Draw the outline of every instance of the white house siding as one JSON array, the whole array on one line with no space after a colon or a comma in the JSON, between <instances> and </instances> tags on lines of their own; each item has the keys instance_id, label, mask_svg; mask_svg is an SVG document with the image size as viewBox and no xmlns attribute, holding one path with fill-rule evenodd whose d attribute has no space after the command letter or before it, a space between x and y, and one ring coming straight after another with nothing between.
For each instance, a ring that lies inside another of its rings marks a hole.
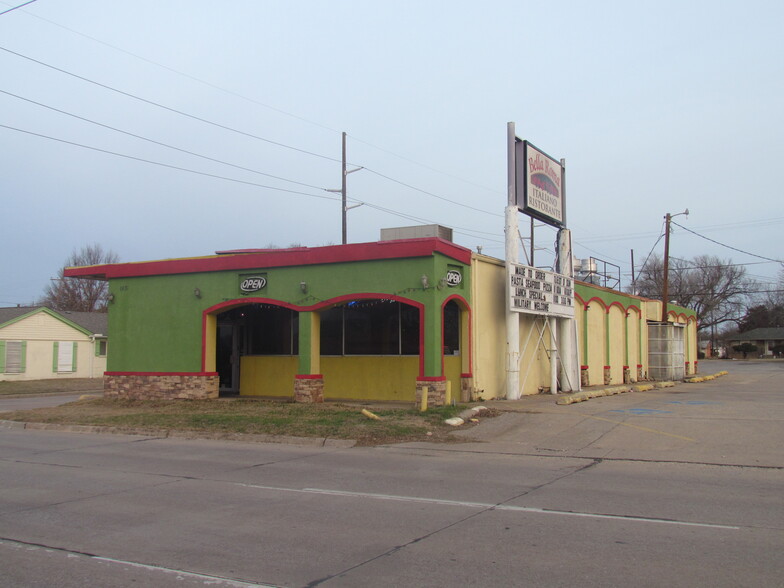
<instances>
[{"instance_id":1,"label":"white house siding","mask_svg":"<svg viewBox=\"0 0 784 588\"><path fill-rule=\"evenodd\" d=\"M95 345L91 337L44 312L39 312L17 321L0 329L0 341L26 341L26 363L24 373L14 374L0 373L0 380L10 381L58 378L91 378L102 377L106 367L106 357L95 357ZM53 370L53 365L56 360L54 342L76 342L76 371L58 373Z\"/></svg>"}]
</instances>

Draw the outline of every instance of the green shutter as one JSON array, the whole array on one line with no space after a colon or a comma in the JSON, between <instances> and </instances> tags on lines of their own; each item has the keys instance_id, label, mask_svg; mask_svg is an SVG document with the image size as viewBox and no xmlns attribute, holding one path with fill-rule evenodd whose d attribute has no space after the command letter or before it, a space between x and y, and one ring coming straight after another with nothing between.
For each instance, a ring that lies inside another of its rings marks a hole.
<instances>
[{"instance_id":1,"label":"green shutter","mask_svg":"<svg viewBox=\"0 0 784 588\"><path fill-rule=\"evenodd\" d=\"M53 373L57 373L58 369L59 342L54 342L53 345Z\"/></svg>"},{"instance_id":2,"label":"green shutter","mask_svg":"<svg viewBox=\"0 0 784 588\"><path fill-rule=\"evenodd\" d=\"M77 370L77 352L78 342L73 342L72 355L72 371L75 373Z\"/></svg>"},{"instance_id":3,"label":"green shutter","mask_svg":"<svg viewBox=\"0 0 784 588\"><path fill-rule=\"evenodd\" d=\"M6 342L1 340L0 341L0 373L3 373L5 371L6 351Z\"/></svg>"},{"instance_id":4,"label":"green shutter","mask_svg":"<svg viewBox=\"0 0 784 588\"><path fill-rule=\"evenodd\" d=\"M24 373L26 370L26 348L27 344L26 340L21 342L20 365L20 373Z\"/></svg>"}]
</instances>

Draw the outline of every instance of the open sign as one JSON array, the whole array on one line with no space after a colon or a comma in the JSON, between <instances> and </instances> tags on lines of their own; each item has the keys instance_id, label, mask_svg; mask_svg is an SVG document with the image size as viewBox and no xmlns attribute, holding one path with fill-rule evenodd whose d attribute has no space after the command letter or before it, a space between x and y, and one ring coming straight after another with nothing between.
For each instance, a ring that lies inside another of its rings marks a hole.
<instances>
[{"instance_id":1,"label":"open sign","mask_svg":"<svg viewBox=\"0 0 784 588\"><path fill-rule=\"evenodd\" d=\"M462 275L460 271L454 270L449 270L446 275L446 281L449 286L458 286L462 281Z\"/></svg>"},{"instance_id":2,"label":"open sign","mask_svg":"<svg viewBox=\"0 0 784 588\"><path fill-rule=\"evenodd\" d=\"M263 289L266 285L267 281L264 276L253 276L243 279L240 285L240 290L243 292L254 292Z\"/></svg>"}]
</instances>

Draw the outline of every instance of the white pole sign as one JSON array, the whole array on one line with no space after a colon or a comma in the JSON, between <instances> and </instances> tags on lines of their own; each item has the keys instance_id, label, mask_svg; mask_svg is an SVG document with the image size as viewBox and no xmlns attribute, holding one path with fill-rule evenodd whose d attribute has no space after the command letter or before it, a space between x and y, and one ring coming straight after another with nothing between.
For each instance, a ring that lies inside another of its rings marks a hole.
<instances>
[{"instance_id":1,"label":"white pole sign","mask_svg":"<svg viewBox=\"0 0 784 588\"><path fill-rule=\"evenodd\" d=\"M507 283L508 287L510 310L516 312L574 318L574 287L573 280L567 276L529 266L514 264L510 264Z\"/></svg>"}]
</instances>

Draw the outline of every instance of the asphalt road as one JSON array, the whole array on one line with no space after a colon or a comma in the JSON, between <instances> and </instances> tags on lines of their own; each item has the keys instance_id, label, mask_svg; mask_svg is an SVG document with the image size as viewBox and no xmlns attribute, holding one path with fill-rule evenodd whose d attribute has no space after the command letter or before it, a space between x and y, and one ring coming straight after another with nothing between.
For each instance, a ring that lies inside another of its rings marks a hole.
<instances>
[{"instance_id":1,"label":"asphalt road","mask_svg":"<svg viewBox=\"0 0 784 588\"><path fill-rule=\"evenodd\" d=\"M456 444L418 444L346 449L0 429L0 586L384 586L781 586L784 569L784 362L703 362L702 372L729 368L732 374L711 382L591 400L581 404L556 407L553 396L529 398L507 405L510 412L466 432L479 441Z\"/></svg>"}]
</instances>

